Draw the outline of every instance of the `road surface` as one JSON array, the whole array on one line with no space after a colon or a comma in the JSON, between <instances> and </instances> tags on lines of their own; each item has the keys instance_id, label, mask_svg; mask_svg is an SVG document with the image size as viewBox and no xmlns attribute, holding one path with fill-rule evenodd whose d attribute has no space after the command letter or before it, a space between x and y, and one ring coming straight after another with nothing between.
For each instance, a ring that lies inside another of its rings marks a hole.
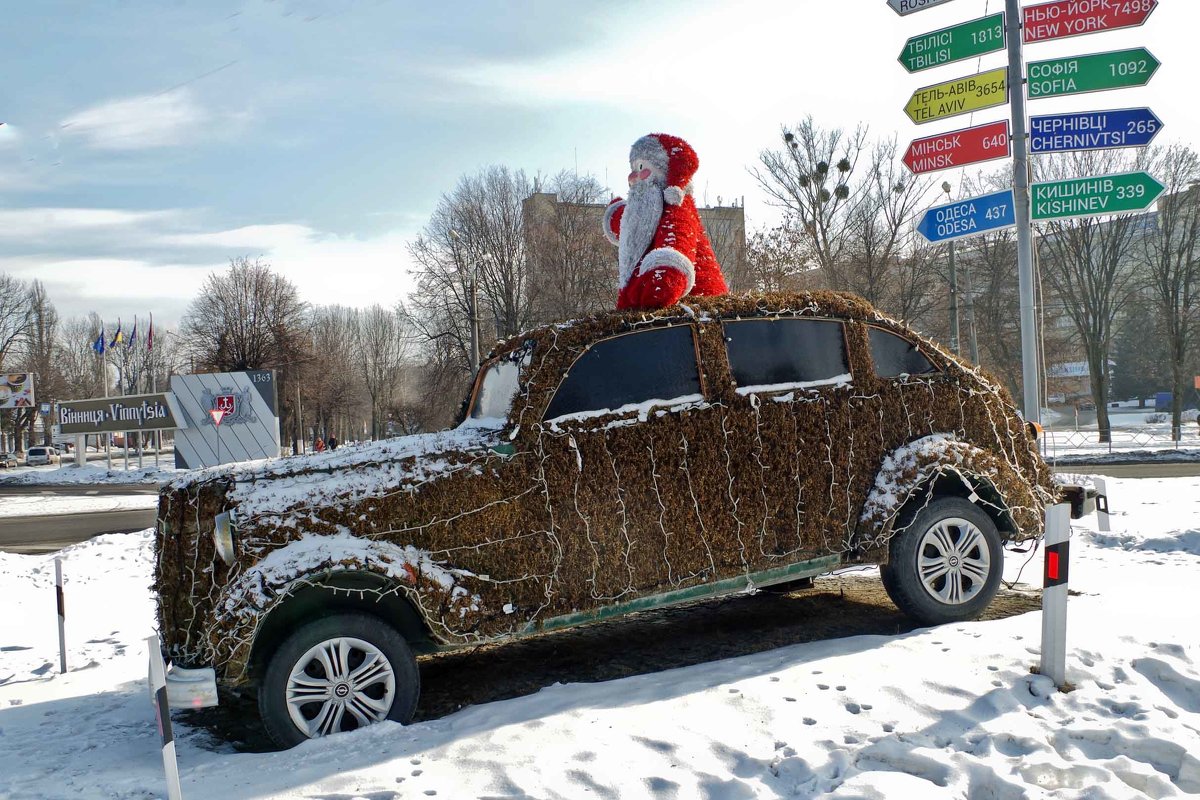
<instances>
[{"instance_id":1,"label":"road surface","mask_svg":"<svg viewBox=\"0 0 1200 800\"><path fill-rule=\"evenodd\" d=\"M23 553L51 552L101 534L138 531L154 525L156 513L153 509L102 511L32 516L0 516L0 551ZM140 494L157 495L158 487L153 485L119 485L20 486L0 486L0 505L6 496L25 496L37 495L49 498L88 496L93 497Z\"/></svg>"}]
</instances>

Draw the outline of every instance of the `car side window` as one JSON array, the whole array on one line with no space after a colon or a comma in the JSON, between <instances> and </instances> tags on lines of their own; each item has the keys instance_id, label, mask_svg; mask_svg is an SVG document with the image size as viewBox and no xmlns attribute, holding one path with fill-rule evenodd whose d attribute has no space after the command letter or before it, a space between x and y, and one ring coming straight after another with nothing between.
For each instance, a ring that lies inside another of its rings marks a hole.
<instances>
[{"instance_id":1,"label":"car side window","mask_svg":"<svg viewBox=\"0 0 1200 800\"><path fill-rule=\"evenodd\" d=\"M543 415L546 420L583 413L591 415L625 411L649 401L676 401L701 400L702 394L693 329L691 325L680 325L615 336L595 343L573 363Z\"/></svg>"},{"instance_id":2,"label":"car side window","mask_svg":"<svg viewBox=\"0 0 1200 800\"><path fill-rule=\"evenodd\" d=\"M786 390L849 381L851 377L847 357L843 323L838 321L797 318L759 319L724 322L723 329L730 365L739 394Z\"/></svg>"},{"instance_id":3,"label":"car side window","mask_svg":"<svg viewBox=\"0 0 1200 800\"><path fill-rule=\"evenodd\" d=\"M887 378L903 375L922 375L938 373L937 368L920 352L915 343L888 331L870 326L868 330L871 353L877 376Z\"/></svg>"}]
</instances>

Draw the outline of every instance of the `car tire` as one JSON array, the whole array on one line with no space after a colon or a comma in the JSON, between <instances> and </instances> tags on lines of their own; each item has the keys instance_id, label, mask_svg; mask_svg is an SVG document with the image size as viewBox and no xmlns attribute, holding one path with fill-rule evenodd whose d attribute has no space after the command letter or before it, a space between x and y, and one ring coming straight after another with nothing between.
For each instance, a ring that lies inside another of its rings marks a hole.
<instances>
[{"instance_id":1,"label":"car tire","mask_svg":"<svg viewBox=\"0 0 1200 800\"><path fill-rule=\"evenodd\" d=\"M258 688L258 706L263 725L271 739L285 749L309 739L353 729L385 720L409 723L415 711L420 690L419 674L413 653L399 632L376 616L359 613L338 613L309 622L296 629L271 655Z\"/></svg>"},{"instance_id":2,"label":"car tire","mask_svg":"<svg viewBox=\"0 0 1200 800\"><path fill-rule=\"evenodd\" d=\"M999 533L993 520L976 505L960 497L937 497L916 513L901 532L891 539L889 562L881 567L881 578L886 592L900 610L926 626L974 619L981 614L995 596L1003 574L1003 549Z\"/></svg>"}]
</instances>

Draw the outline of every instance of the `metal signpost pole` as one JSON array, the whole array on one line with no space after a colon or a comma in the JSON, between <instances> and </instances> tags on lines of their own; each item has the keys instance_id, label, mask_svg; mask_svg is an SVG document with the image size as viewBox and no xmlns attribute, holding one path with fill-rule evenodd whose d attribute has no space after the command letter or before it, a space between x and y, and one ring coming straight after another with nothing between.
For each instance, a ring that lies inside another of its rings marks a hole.
<instances>
[{"instance_id":1,"label":"metal signpost pole","mask_svg":"<svg viewBox=\"0 0 1200 800\"><path fill-rule=\"evenodd\" d=\"M1016 222L1022 358L1023 398L1024 419L1028 422L1040 423L1040 397L1036 319L1032 229L1030 202L1028 149L1026 134L1026 118L1021 35L1022 16L1019 0L1005 0L1008 55L1009 59L1008 74L1010 86L1011 120L1014 184L1013 190Z\"/></svg>"},{"instance_id":2,"label":"metal signpost pole","mask_svg":"<svg viewBox=\"0 0 1200 800\"><path fill-rule=\"evenodd\" d=\"M63 588L62 561L61 557L55 557L55 581L58 624L58 634L60 654L60 674L65 674L67 670L65 642L65 608Z\"/></svg>"}]
</instances>

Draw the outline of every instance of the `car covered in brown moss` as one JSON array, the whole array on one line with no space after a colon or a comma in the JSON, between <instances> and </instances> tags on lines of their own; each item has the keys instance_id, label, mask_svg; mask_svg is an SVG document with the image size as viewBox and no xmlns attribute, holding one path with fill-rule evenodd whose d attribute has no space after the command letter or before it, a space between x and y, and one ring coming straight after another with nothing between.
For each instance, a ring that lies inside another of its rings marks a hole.
<instances>
[{"instance_id":1,"label":"car covered in brown moss","mask_svg":"<svg viewBox=\"0 0 1200 800\"><path fill-rule=\"evenodd\" d=\"M654 312L612 312L532 330L498 345L479 370L456 428L301 456L197 471L165 487L160 497L155 570L159 625L170 666L170 696L188 706L213 704L217 686L254 689L267 732L283 745L381 720L411 720L420 688L414 655L547 632L639 611L807 579L849 564L880 564L885 586L898 607L926 624L973 618L991 601L1001 578L1004 545L1040 536L1044 506L1057 496L1050 472L1004 390L994 380L851 295L817 292L703 298Z\"/></svg>"}]
</instances>

